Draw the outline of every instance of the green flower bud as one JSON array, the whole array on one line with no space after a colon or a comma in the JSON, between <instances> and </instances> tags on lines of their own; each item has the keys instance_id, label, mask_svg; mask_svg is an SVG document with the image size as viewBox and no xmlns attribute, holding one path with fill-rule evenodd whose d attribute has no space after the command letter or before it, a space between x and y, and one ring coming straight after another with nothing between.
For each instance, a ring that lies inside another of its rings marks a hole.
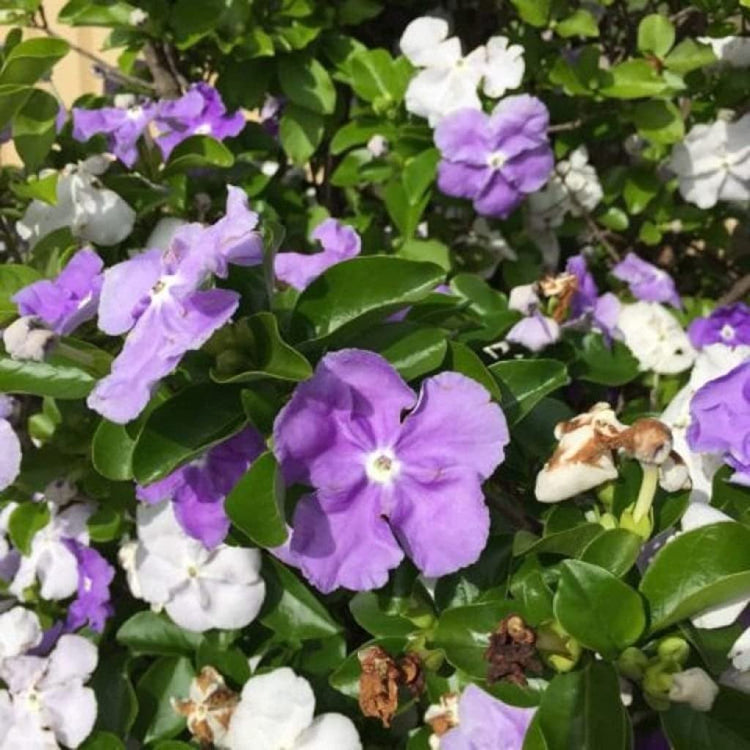
<instances>
[{"instance_id":1,"label":"green flower bud","mask_svg":"<svg viewBox=\"0 0 750 750\"><path fill-rule=\"evenodd\" d=\"M666 662L671 666L683 667L686 662L690 652L690 646L683 638L676 636L669 636L662 639L657 646L657 654L660 661Z\"/></svg>"},{"instance_id":2,"label":"green flower bud","mask_svg":"<svg viewBox=\"0 0 750 750\"><path fill-rule=\"evenodd\" d=\"M648 704L656 710L667 710L670 704L669 695L673 680L672 673L664 665L657 661L648 666L645 671L641 687L642 687L644 697Z\"/></svg>"},{"instance_id":3,"label":"green flower bud","mask_svg":"<svg viewBox=\"0 0 750 750\"><path fill-rule=\"evenodd\" d=\"M633 516L634 505L630 505L620 516L620 527L625 529L631 531L641 537L644 541L649 539L653 530L653 516L652 512L638 521L638 523L635 522Z\"/></svg>"},{"instance_id":4,"label":"green flower bud","mask_svg":"<svg viewBox=\"0 0 750 750\"><path fill-rule=\"evenodd\" d=\"M582 647L575 639L566 632L557 621L549 621L537 627L537 639L536 644L537 650L545 663L559 673L566 673L573 669L579 660L582 652Z\"/></svg>"},{"instance_id":5,"label":"green flower bud","mask_svg":"<svg viewBox=\"0 0 750 750\"><path fill-rule=\"evenodd\" d=\"M622 675L634 681L639 681L643 678L644 672L648 665L649 661L645 654L639 649L635 647L629 647L622 652L618 659L617 666Z\"/></svg>"}]
</instances>

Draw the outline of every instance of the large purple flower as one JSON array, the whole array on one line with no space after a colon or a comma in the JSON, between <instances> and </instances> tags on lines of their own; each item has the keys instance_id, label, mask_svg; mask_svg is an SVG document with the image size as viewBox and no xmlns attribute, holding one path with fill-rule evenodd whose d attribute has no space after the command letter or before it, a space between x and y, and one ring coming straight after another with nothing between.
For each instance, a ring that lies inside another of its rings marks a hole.
<instances>
[{"instance_id":1,"label":"large purple flower","mask_svg":"<svg viewBox=\"0 0 750 750\"><path fill-rule=\"evenodd\" d=\"M278 554L299 568L324 593L342 586L356 591L381 587L406 552L422 572L432 577L447 574L475 561L487 543L489 516L480 485L502 461L509 434L503 413L482 386L458 373L448 371L424 381L419 398L385 359L371 352L349 349L324 356L311 379L299 385L289 403L278 416L274 428L274 448L287 481L311 485L316 491L302 498L295 509L291 538ZM412 412L402 420L404 410Z\"/></svg>"},{"instance_id":2,"label":"large purple flower","mask_svg":"<svg viewBox=\"0 0 750 750\"><path fill-rule=\"evenodd\" d=\"M155 115L155 124L160 133L157 140L165 159L177 145L192 135L209 135L218 140L238 135L245 127L245 118L241 111L229 116L219 92L206 83L201 82L193 85L182 97L174 100L161 100Z\"/></svg>"},{"instance_id":3,"label":"large purple flower","mask_svg":"<svg viewBox=\"0 0 750 750\"><path fill-rule=\"evenodd\" d=\"M732 347L743 345L750 345L750 307L740 302L733 305L716 308L709 316L695 319L688 328L687 332L693 346L699 349L717 343Z\"/></svg>"},{"instance_id":4,"label":"large purple flower","mask_svg":"<svg viewBox=\"0 0 750 750\"><path fill-rule=\"evenodd\" d=\"M251 464L264 450L264 439L253 428L248 428L209 450L205 456L178 469L164 479L144 487L137 487L136 494L140 500L150 503L157 503L165 499L171 499L174 505L175 516L183 529L190 536L199 540L208 548L213 548L223 542L231 525L224 509L224 500Z\"/></svg>"},{"instance_id":5,"label":"large purple flower","mask_svg":"<svg viewBox=\"0 0 750 750\"><path fill-rule=\"evenodd\" d=\"M710 381L700 388L693 397L690 406L691 422L687 432L687 438L690 448L695 451L723 454L724 459L735 471L731 481L750 486L750 360L739 365L723 376Z\"/></svg>"},{"instance_id":6,"label":"large purple flower","mask_svg":"<svg viewBox=\"0 0 750 750\"><path fill-rule=\"evenodd\" d=\"M504 98L490 115L474 109L463 109L450 114L440 122L435 131L435 142L443 157L438 168L438 184L442 192L451 196L472 199L477 212L484 215L506 218L521 202L525 196L541 188L549 178L554 164L553 154L547 136L549 114L542 101L527 95Z\"/></svg>"},{"instance_id":7,"label":"large purple flower","mask_svg":"<svg viewBox=\"0 0 750 750\"><path fill-rule=\"evenodd\" d=\"M87 625L96 632L102 632L106 621L113 613L114 609L111 603L109 587L114 577L114 568L95 550L72 539L66 539L65 544L78 562L78 587L76 599L69 606L65 629L69 632Z\"/></svg>"},{"instance_id":8,"label":"large purple flower","mask_svg":"<svg viewBox=\"0 0 750 750\"><path fill-rule=\"evenodd\" d=\"M81 324L95 316L103 279L102 275L103 261L92 249L83 249L74 255L60 274L53 280L41 280L22 289L14 295L13 300L17 305L21 315L38 317L58 334L65 335L69 334Z\"/></svg>"},{"instance_id":9,"label":"large purple flower","mask_svg":"<svg viewBox=\"0 0 750 750\"><path fill-rule=\"evenodd\" d=\"M131 106L104 107L97 109L73 108L73 137L79 141L85 141L98 134L104 134L108 136L109 150L127 166L132 167L138 158L137 145L138 140L150 124L156 113L156 103L135 104L126 99L124 102Z\"/></svg>"},{"instance_id":10,"label":"large purple flower","mask_svg":"<svg viewBox=\"0 0 750 750\"><path fill-rule=\"evenodd\" d=\"M288 252L278 254L275 259L275 274L278 279L298 290L303 290L316 278L331 266L358 255L361 249L361 239L355 230L330 218L323 221L313 232L312 237L322 245L322 251L311 254Z\"/></svg>"},{"instance_id":11,"label":"large purple flower","mask_svg":"<svg viewBox=\"0 0 750 750\"><path fill-rule=\"evenodd\" d=\"M676 289L674 281L668 273L645 261L630 251L624 259L614 266L612 273L616 278L627 283L631 292L635 298L648 302L659 302L668 303L678 309L682 307L681 299Z\"/></svg>"},{"instance_id":12,"label":"large purple flower","mask_svg":"<svg viewBox=\"0 0 750 750\"><path fill-rule=\"evenodd\" d=\"M535 712L534 708L521 708L509 705L493 697L475 685L469 685L463 690L458 705L458 724L440 737L440 750L479 750L483 748L491 748L495 750L522 750L524 739Z\"/></svg>"},{"instance_id":13,"label":"large purple flower","mask_svg":"<svg viewBox=\"0 0 750 750\"><path fill-rule=\"evenodd\" d=\"M157 382L173 371L187 351L200 348L214 332L230 319L239 302L239 295L233 291L222 289L201 290L201 286L213 275L226 277L229 263L253 266L262 262L263 252L261 235L256 231L258 216L249 210L244 192L230 186L225 217L211 227L187 224L176 232L166 251L151 250L106 270L99 308L99 328L110 335L129 333L122 350L113 363L111 374L99 382L88 398L88 405L111 421L123 423L135 418L145 407Z\"/></svg>"}]
</instances>

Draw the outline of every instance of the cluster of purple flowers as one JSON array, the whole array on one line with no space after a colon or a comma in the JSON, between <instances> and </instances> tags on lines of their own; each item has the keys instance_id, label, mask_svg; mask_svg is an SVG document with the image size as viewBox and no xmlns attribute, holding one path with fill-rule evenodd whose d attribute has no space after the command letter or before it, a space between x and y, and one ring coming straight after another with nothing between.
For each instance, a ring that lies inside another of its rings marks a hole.
<instances>
[{"instance_id":1,"label":"cluster of purple flowers","mask_svg":"<svg viewBox=\"0 0 750 750\"><path fill-rule=\"evenodd\" d=\"M127 166L132 168L138 157L137 142L152 124L156 131L156 141L165 159L177 145L192 135L209 135L219 140L239 135L245 125L245 117L239 112L229 115L219 93L208 84L202 82L192 85L186 93L177 99L144 102L140 103L126 99L121 106L92 109L73 108L73 137L83 142L98 134L107 134L110 150Z\"/></svg>"}]
</instances>

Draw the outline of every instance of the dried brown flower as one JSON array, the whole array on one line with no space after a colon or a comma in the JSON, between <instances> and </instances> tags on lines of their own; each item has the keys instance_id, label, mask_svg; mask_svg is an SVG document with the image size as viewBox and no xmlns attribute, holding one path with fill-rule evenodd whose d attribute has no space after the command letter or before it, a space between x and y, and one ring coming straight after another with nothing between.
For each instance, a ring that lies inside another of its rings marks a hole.
<instances>
[{"instance_id":1,"label":"dried brown flower","mask_svg":"<svg viewBox=\"0 0 750 750\"><path fill-rule=\"evenodd\" d=\"M541 672L542 666L537 656L536 643L536 634L518 614L510 614L501 621L496 630L490 637L490 643L485 652L485 658L489 663L487 678L490 684L503 680L519 685L527 685L526 672L537 674Z\"/></svg>"}]
</instances>

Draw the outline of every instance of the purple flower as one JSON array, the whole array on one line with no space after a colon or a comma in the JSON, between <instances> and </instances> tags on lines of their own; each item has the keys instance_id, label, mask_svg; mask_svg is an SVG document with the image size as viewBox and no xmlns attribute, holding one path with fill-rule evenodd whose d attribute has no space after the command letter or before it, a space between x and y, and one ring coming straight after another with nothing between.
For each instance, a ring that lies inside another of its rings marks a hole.
<instances>
[{"instance_id":1,"label":"purple flower","mask_svg":"<svg viewBox=\"0 0 750 750\"><path fill-rule=\"evenodd\" d=\"M708 316L695 319L688 328L687 332L693 346L699 349L717 343L732 347L740 345L750 345L750 307L740 302L733 305L717 308Z\"/></svg>"},{"instance_id":2,"label":"purple flower","mask_svg":"<svg viewBox=\"0 0 750 750\"><path fill-rule=\"evenodd\" d=\"M193 85L182 97L174 100L163 100L159 103L154 120L160 133L157 140L165 159L177 145L189 137L197 134L210 136L218 140L238 135L246 125L244 116L241 111L229 116L220 94L211 86L202 82Z\"/></svg>"},{"instance_id":3,"label":"purple flower","mask_svg":"<svg viewBox=\"0 0 750 750\"><path fill-rule=\"evenodd\" d=\"M276 277L290 286L301 291L331 266L358 255L361 249L361 239L355 230L330 218L323 221L313 232L312 237L322 245L322 252L307 254L288 252L276 255L274 266Z\"/></svg>"},{"instance_id":4,"label":"purple flower","mask_svg":"<svg viewBox=\"0 0 750 750\"><path fill-rule=\"evenodd\" d=\"M458 726L451 729L440 737L440 750L481 750L486 747L495 750L522 750L525 736L534 715L536 709L514 707L496 699L475 685L469 685L464 690L459 700L458 709Z\"/></svg>"},{"instance_id":5,"label":"purple flower","mask_svg":"<svg viewBox=\"0 0 750 750\"><path fill-rule=\"evenodd\" d=\"M156 105L152 103L140 104L134 103L130 106L105 107L98 109L73 108L73 138L79 141L86 141L98 134L108 135L109 149L127 166L132 167L138 158L137 141L152 121L156 111ZM124 101L130 104L130 98Z\"/></svg>"},{"instance_id":6,"label":"purple flower","mask_svg":"<svg viewBox=\"0 0 750 750\"><path fill-rule=\"evenodd\" d=\"M550 176L554 162L547 135L549 113L541 101L526 94L504 98L490 115L474 109L463 109L450 114L441 121L435 131L435 142L443 157L438 168L438 184L442 192L451 196L472 199L477 212L484 215L506 218L521 202L525 196L541 188Z\"/></svg>"},{"instance_id":7,"label":"purple flower","mask_svg":"<svg viewBox=\"0 0 750 750\"><path fill-rule=\"evenodd\" d=\"M612 273L618 279L627 283L631 292L635 298L648 302L661 302L668 303L678 309L682 307L681 299L676 289L674 281L668 273L645 261L630 251L624 259L613 268Z\"/></svg>"},{"instance_id":8,"label":"purple flower","mask_svg":"<svg viewBox=\"0 0 750 750\"><path fill-rule=\"evenodd\" d=\"M253 428L248 428L209 450L205 456L182 467L160 481L144 487L137 487L136 492L138 499L152 504L170 498L174 505L175 516L186 534L201 541L207 548L213 548L223 542L231 525L224 509L224 500L251 464L264 450L264 439Z\"/></svg>"},{"instance_id":9,"label":"purple flower","mask_svg":"<svg viewBox=\"0 0 750 750\"><path fill-rule=\"evenodd\" d=\"M201 285L212 275L226 278L229 263L255 266L263 261L262 238L255 229L259 217L248 209L246 196L242 190L230 186L225 217L212 226L206 227L196 224L185 225L176 232L166 251L151 250L106 270L99 308L99 328L110 335L129 333L122 350L113 363L110 375L98 382L87 401L88 406L113 422L124 423L138 416L146 405L156 384L175 369L186 352L200 348L216 330L228 322L238 305L239 295L233 291L222 289L201 290Z\"/></svg>"},{"instance_id":10,"label":"purple flower","mask_svg":"<svg viewBox=\"0 0 750 750\"><path fill-rule=\"evenodd\" d=\"M604 334L607 339L611 339L614 335L620 310L620 303L616 296L610 293L599 296L596 283L588 268L584 255L577 255L568 259L566 266L566 272L574 275L577 280L577 289L572 299L569 318L572 322L589 315L594 323Z\"/></svg>"},{"instance_id":11,"label":"purple flower","mask_svg":"<svg viewBox=\"0 0 750 750\"><path fill-rule=\"evenodd\" d=\"M70 632L87 625L96 632L102 632L106 621L114 612L110 599L109 587L114 577L115 570L97 551L74 540L68 538L64 543L76 559L78 564L78 587L76 599L69 606L65 629Z\"/></svg>"},{"instance_id":12,"label":"purple flower","mask_svg":"<svg viewBox=\"0 0 750 750\"><path fill-rule=\"evenodd\" d=\"M736 471L730 480L750 487L750 360L734 368L728 373L707 383L696 392L690 404L691 422L687 432L687 438L690 448L695 451L723 454L725 462Z\"/></svg>"},{"instance_id":13,"label":"purple flower","mask_svg":"<svg viewBox=\"0 0 750 750\"><path fill-rule=\"evenodd\" d=\"M512 327L506 336L506 341L523 346L533 352L538 352L559 340L561 333L559 324L553 319L544 315L538 311L533 311L530 315L522 319Z\"/></svg>"},{"instance_id":14,"label":"purple flower","mask_svg":"<svg viewBox=\"0 0 750 750\"><path fill-rule=\"evenodd\" d=\"M509 437L504 415L483 387L459 373L445 372L424 381L419 399L385 358L371 352L349 349L324 356L311 379L299 385L292 398L275 420L273 446L287 481L308 484L316 491L301 498L295 510L290 541L276 553L299 568L324 593L341 586L357 591L381 587L406 553L423 573L432 577L447 574L476 561L486 543L489 530L489 515L480 485L502 461ZM402 420L404 410L412 412Z\"/></svg>"},{"instance_id":15,"label":"purple flower","mask_svg":"<svg viewBox=\"0 0 750 750\"><path fill-rule=\"evenodd\" d=\"M18 306L20 314L24 316L32 315L38 317L54 331L61 335L67 335L84 322L93 318L96 314L103 278L101 272L104 264L101 259L92 249L83 249L76 253L56 279L38 281L20 290L12 299Z\"/></svg>"}]
</instances>

